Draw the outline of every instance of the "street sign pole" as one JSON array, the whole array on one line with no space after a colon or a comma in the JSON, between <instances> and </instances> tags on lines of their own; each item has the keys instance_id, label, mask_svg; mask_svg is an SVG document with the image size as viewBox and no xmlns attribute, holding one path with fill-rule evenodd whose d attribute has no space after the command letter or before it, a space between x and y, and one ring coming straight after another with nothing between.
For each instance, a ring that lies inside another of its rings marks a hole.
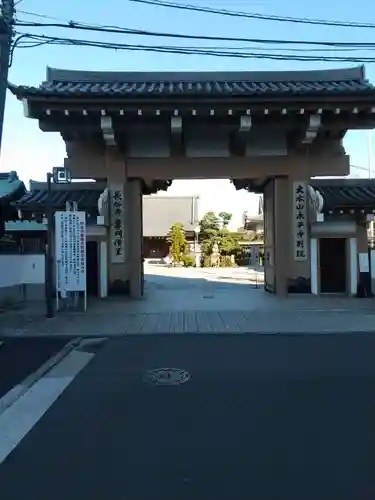
<instances>
[{"instance_id":1,"label":"street sign pole","mask_svg":"<svg viewBox=\"0 0 375 500\"><path fill-rule=\"evenodd\" d=\"M47 318L54 318L53 293L53 255L52 251L53 231L53 217L52 194L52 174L48 172L47 175L47 205L46 209L47 215L47 244L46 267L46 314Z\"/></svg>"},{"instance_id":2,"label":"street sign pole","mask_svg":"<svg viewBox=\"0 0 375 500\"><path fill-rule=\"evenodd\" d=\"M64 167L54 167L52 173L48 172L47 175L47 198L46 203L47 225L47 237L46 260L46 314L47 318L53 318L55 314L53 297L54 291L54 280L53 271L54 259L52 247L54 231L54 210L52 196L52 180L54 184L66 184L71 182L71 174L69 170ZM55 280L59 280L59 270L57 267L56 272ZM56 304L58 307L58 299ZM56 247L55 249L55 256L56 254Z\"/></svg>"}]
</instances>

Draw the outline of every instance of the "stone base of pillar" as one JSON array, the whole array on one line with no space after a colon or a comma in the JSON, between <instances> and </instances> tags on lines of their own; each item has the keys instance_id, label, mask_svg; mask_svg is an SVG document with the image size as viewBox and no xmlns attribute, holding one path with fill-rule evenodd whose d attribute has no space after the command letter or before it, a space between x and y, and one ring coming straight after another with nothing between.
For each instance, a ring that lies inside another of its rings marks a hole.
<instances>
[{"instance_id":1,"label":"stone base of pillar","mask_svg":"<svg viewBox=\"0 0 375 500\"><path fill-rule=\"evenodd\" d=\"M311 293L311 282L310 278L303 277L301 276L302 277L293 278L289 278L288 283L288 292L289 294L298 293Z\"/></svg>"},{"instance_id":2,"label":"stone base of pillar","mask_svg":"<svg viewBox=\"0 0 375 500\"><path fill-rule=\"evenodd\" d=\"M275 292L274 287L268 283L265 283L264 288L265 291L269 293L274 294Z\"/></svg>"},{"instance_id":3,"label":"stone base of pillar","mask_svg":"<svg viewBox=\"0 0 375 500\"><path fill-rule=\"evenodd\" d=\"M109 295L129 295L130 293L130 284L129 280L123 281L125 280L117 279L110 283L109 286Z\"/></svg>"}]
</instances>

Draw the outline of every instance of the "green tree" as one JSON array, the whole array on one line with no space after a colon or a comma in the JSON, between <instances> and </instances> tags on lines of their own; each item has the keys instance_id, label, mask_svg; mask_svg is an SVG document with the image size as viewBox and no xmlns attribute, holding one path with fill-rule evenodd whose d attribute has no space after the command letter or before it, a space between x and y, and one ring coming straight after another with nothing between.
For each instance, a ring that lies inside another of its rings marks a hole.
<instances>
[{"instance_id":1,"label":"green tree","mask_svg":"<svg viewBox=\"0 0 375 500\"><path fill-rule=\"evenodd\" d=\"M239 243L242 235L239 233L229 231L226 226L218 232L218 242L221 255L230 255L237 252L240 247Z\"/></svg>"},{"instance_id":2,"label":"green tree","mask_svg":"<svg viewBox=\"0 0 375 500\"><path fill-rule=\"evenodd\" d=\"M202 253L206 256L210 256L212 252L213 245L218 242L218 234L220 230L220 220L214 212L210 211L205 214L200 222L200 230L199 237L201 245Z\"/></svg>"},{"instance_id":3,"label":"green tree","mask_svg":"<svg viewBox=\"0 0 375 500\"><path fill-rule=\"evenodd\" d=\"M200 242L203 255L207 258L211 256L214 244L217 243L221 256L229 256L237 252L240 247L239 243L243 234L229 231L228 226L233 214L226 212L220 212L218 217L213 211L206 213L200 222Z\"/></svg>"},{"instance_id":4,"label":"green tree","mask_svg":"<svg viewBox=\"0 0 375 500\"><path fill-rule=\"evenodd\" d=\"M173 264L175 265L183 261L184 256L187 254L188 246L185 236L184 228L182 223L174 223L171 228L168 235L167 240L170 244L170 248L172 259Z\"/></svg>"},{"instance_id":5,"label":"green tree","mask_svg":"<svg viewBox=\"0 0 375 500\"><path fill-rule=\"evenodd\" d=\"M207 237L213 234L216 234L220 229L220 219L214 212L210 211L205 214L200 222L200 234L205 237Z\"/></svg>"},{"instance_id":6,"label":"green tree","mask_svg":"<svg viewBox=\"0 0 375 500\"><path fill-rule=\"evenodd\" d=\"M227 228L232 218L232 214L224 211L219 213L219 217L221 220L223 227L223 228Z\"/></svg>"}]
</instances>

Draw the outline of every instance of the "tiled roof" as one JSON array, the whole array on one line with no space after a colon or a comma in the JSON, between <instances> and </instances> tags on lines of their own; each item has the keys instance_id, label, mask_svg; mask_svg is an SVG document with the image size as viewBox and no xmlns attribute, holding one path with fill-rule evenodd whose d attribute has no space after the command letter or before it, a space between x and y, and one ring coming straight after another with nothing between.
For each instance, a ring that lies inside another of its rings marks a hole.
<instances>
[{"instance_id":1,"label":"tiled roof","mask_svg":"<svg viewBox=\"0 0 375 500\"><path fill-rule=\"evenodd\" d=\"M365 79L363 66L353 68L334 70L274 72L119 72L92 72L64 70L47 68L47 80L38 87L31 87L10 85L10 90L19 97L35 95L67 97L71 96L110 97L158 97L162 98L167 96L182 97L253 97L269 97L343 95L374 93L375 87Z\"/></svg>"},{"instance_id":2,"label":"tiled roof","mask_svg":"<svg viewBox=\"0 0 375 500\"><path fill-rule=\"evenodd\" d=\"M52 205L54 210L65 209L65 205L66 201L77 202L79 209L90 211L98 209L98 200L105 187L101 186L87 188L80 183L76 186L71 184L69 188L63 188L60 186L53 186L52 193ZM39 211L44 212L47 201L47 190L44 183L35 183L35 185L40 184L39 188L33 189L33 188L17 201L13 204L18 208L22 210L26 210L38 212Z\"/></svg>"},{"instance_id":3,"label":"tiled roof","mask_svg":"<svg viewBox=\"0 0 375 500\"><path fill-rule=\"evenodd\" d=\"M371 211L375 210L375 180L365 179L312 179L311 185L320 191L324 199L323 212L334 210L346 209L363 210Z\"/></svg>"},{"instance_id":4,"label":"tiled roof","mask_svg":"<svg viewBox=\"0 0 375 500\"><path fill-rule=\"evenodd\" d=\"M24 183L19 179L17 174L14 170L10 172L0 172L0 200L6 201L8 202L14 199L18 198L24 194L26 190Z\"/></svg>"},{"instance_id":5,"label":"tiled roof","mask_svg":"<svg viewBox=\"0 0 375 500\"><path fill-rule=\"evenodd\" d=\"M185 231L194 231L198 224L199 220L199 196L159 196L143 196L143 234L148 237L157 236L166 236L174 223L183 223Z\"/></svg>"},{"instance_id":6,"label":"tiled roof","mask_svg":"<svg viewBox=\"0 0 375 500\"><path fill-rule=\"evenodd\" d=\"M7 232L12 231L22 231L26 232L35 231L45 231L47 228L47 223L34 221L34 220L18 220L14 221L7 221L5 224L5 229Z\"/></svg>"},{"instance_id":7,"label":"tiled roof","mask_svg":"<svg viewBox=\"0 0 375 500\"><path fill-rule=\"evenodd\" d=\"M143 234L148 237L157 236L166 236L173 224L177 222L182 223L186 231L194 231L199 221L199 196L143 196ZM90 183L86 186L81 183L74 185L74 183L68 186L56 185L52 191L52 203L54 210L61 210L65 209L65 201L76 201L78 204L78 208L82 210L93 211L97 210L99 197L107 185L100 183ZM13 203L16 207L24 211L35 212L44 212L47 200L47 192L45 183L39 183L31 182L31 191L27 192L21 199Z\"/></svg>"}]
</instances>

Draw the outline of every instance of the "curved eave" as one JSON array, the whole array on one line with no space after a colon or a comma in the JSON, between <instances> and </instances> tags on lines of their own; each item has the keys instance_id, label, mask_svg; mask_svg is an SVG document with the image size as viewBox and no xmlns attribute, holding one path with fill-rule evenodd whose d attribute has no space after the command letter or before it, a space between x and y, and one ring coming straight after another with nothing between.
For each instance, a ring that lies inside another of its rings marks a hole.
<instances>
[{"instance_id":1,"label":"curved eave","mask_svg":"<svg viewBox=\"0 0 375 500\"><path fill-rule=\"evenodd\" d=\"M26 192L26 188L23 182L18 180L11 183L9 183L11 188L8 192L2 195L0 195L0 201L4 204L11 203L22 198L25 194Z\"/></svg>"},{"instance_id":2,"label":"curved eave","mask_svg":"<svg viewBox=\"0 0 375 500\"><path fill-rule=\"evenodd\" d=\"M8 88L10 92L18 98L20 99L25 98L32 94L30 92L31 89L35 90L39 90L34 88L23 86L19 86L12 84L8 81Z\"/></svg>"}]
</instances>

